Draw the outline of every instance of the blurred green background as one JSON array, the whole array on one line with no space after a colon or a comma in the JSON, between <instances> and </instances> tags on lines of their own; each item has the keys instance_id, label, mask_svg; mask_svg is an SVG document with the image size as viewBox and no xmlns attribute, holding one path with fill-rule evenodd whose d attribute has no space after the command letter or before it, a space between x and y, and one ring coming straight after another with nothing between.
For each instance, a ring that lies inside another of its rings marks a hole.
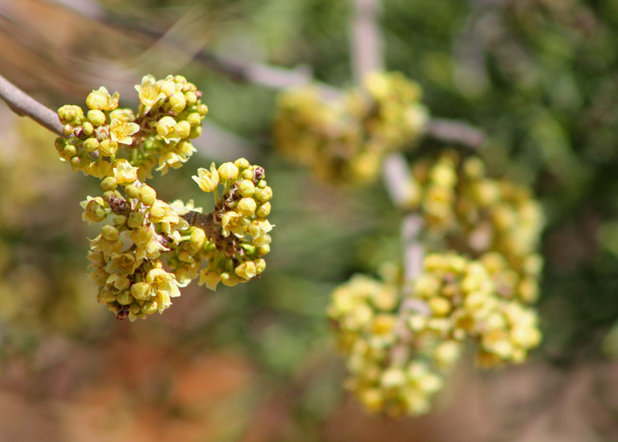
<instances>
[{"instance_id":1,"label":"blurred green background","mask_svg":"<svg viewBox=\"0 0 618 442\"><path fill-rule=\"evenodd\" d=\"M259 281L213 293L192 284L164 315L133 323L121 322L95 302L95 287L87 278L85 253L96 231L82 223L79 203L98 183L74 174L56 159L52 135L0 106L0 327L0 440L366 441L386 439L412 441L479 440L618 440L618 45L618 0L578 1L547 0L381 1L381 27L386 68L401 71L421 84L431 115L468 122L486 132L487 140L480 152L493 176L507 177L534 188L547 218L542 251L546 261L539 305L544 341L525 366L494 372L475 371L471 360L465 360L430 416L393 422L367 414L343 392L344 362L336 353L325 315L331 289L357 272L373 273L381 263L399 259L399 216L381 184L359 189L334 189L313 180L307 172L276 156L269 133L277 90L231 80L193 57L200 48L236 62L310 68L316 79L338 87L351 86L350 47L350 0L180 0L88 1L0 0L0 73L50 107L82 102L89 91L103 84L132 104L132 86L145 74L182 73L199 86L211 111L199 151L185 167L153 181L163 199L190 198L206 205L190 178L197 167L242 156L265 167L274 192L272 221L276 226L267 271ZM422 145L430 150L448 147L428 138Z\"/></svg>"}]
</instances>

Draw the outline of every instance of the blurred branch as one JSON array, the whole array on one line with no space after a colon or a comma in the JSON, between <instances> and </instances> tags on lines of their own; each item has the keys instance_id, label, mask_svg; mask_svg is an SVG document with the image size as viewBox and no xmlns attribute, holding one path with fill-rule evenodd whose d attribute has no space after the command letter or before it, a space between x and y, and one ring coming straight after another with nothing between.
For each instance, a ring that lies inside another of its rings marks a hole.
<instances>
[{"instance_id":1,"label":"blurred branch","mask_svg":"<svg viewBox=\"0 0 618 442\"><path fill-rule=\"evenodd\" d=\"M436 118L431 118L427 124L425 131L426 135L441 141L457 143L473 148L477 148L481 146L485 140L485 134L481 130L466 123L446 119Z\"/></svg>"},{"instance_id":2,"label":"blurred branch","mask_svg":"<svg viewBox=\"0 0 618 442\"><path fill-rule=\"evenodd\" d=\"M222 57L202 48L194 54L194 59L210 69L235 81L255 84L274 89L284 89L314 83L311 71L306 65L292 69L256 63L243 62L227 57ZM353 0L355 5L351 36L351 46L354 74L358 81L369 71L382 69L383 65L382 48L377 19L379 9L376 0ZM167 33L154 29L138 18L120 15L104 7L92 0L46 0L65 7L90 20L97 21L119 29L136 32L153 39L160 39L165 37ZM482 131L464 123L444 119L432 118L426 127L426 135L441 141L457 143L471 147L477 147L485 140ZM341 92L330 86L323 84L318 84L323 97L340 98ZM167 35L169 44L174 46L176 50L187 51L182 42Z\"/></svg>"},{"instance_id":3,"label":"blurred branch","mask_svg":"<svg viewBox=\"0 0 618 442\"><path fill-rule=\"evenodd\" d=\"M44 127L58 135L62 135L63 126L58 117L57 113L40 103L14 85L0 74L0 97L6 102L10 109L18 115L28 117Z\"/></svg>"},{"instance_id":4,"label":"blurred branch","mask_svg":"<svg viewBox=\"0 0 618 442\"><path fill-rule=\"evenodd\" d=\"M194 53L194 58L208 68L235 81L251 83L274 89L282 89L306 84L312 81L311 71L305 65L294 69L289 69L254 63L248 63L220 56L209 51L202 49ZM181 51L187 51L184 42L177 39L148 25L137 17L118 14L91 0L47 0L53 3L58 4L90 20L96 21L121 30L136 32L151 39L158 40L166 37L170 45Z\"/></svg>"},{"instance_id":5,"label":"blurred branch","mask_svg":"<svg viewBox=\"0 0 618 442\"><path fill-rule=\"evenodd\" d=\"M383 69L383 60L382 47L378 22L378 18L379 6L377 0L353 0L353 4L354 10L352 19L350 43L353 73L357 83L360 84L365 76L371 72Z\"/></svg>"}]
</instances>

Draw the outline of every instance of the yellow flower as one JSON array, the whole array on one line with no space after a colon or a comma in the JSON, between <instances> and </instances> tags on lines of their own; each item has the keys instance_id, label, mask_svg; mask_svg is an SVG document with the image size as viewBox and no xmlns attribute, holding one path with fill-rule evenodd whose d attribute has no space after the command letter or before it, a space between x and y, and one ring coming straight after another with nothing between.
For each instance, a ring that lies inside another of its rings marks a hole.
<instances>
[{"instance_id":1,"label":"yellow flower","mask_svg":"<svg viewBox=\"0 0 618 442\"><path fill-rule=\"evenodd\" d=\"M106 111L112 111L118 107L118 103L119 95L117 91L112 95L110 95L107 89L103 86L98 89L99 90L93 91L87 96L86 101L86 105L91 109L101 110Z\"/></svg>"},{"instance_id":2,"label":"yellow flower","mask_svg":"<svg viewBox=\"0 0 618 442\"><path fill-rule=\"evenodd\" d=\"M123 253L110 260L105 267L105 270L109 273L113 273L122 275L127 276L133 274L135 270L139 264L136 259L134 255L130 253Z\"/></svg>"},{"instance_id":3,"label":"yellow flower","mask_svg":"<svg viewBox=\"0 0 618 442\"><path fill-rule=\"evenodd\" d=\"M185 159L176 153L172 152L167 152L159 158L159 167L156 168L157 171L161 171L162 175L166 173L170 167L176 169L181 167L183 162L184 162L189 158Z\"/></svg>"},{"instance_id":4,"label":"yellow flower","mask_svg":"<svg viewBox=\"0 0 618 442\"><path fill-rule=\"evenodd\" d=\"M110 127L110 134L112 140L122 144L130 145L133 141L132 135L138 132L140 128L138 124L132 122L128 122L118 118L116 118L111 120Z\"/></svg>"},{"instance_id":5,"label":"yellow flower","mask_svg":"<svg viewBox=\"0 0 618 442\"><path fill-rule=\"evenodd\" d=\"M82 219L90 223L94 223L102 221L106 216L105 209L105 205L104 201L102 197L95 197L87 196L87 200L80 203L81 207L85 209L82 215Z\"/></svg>"},{"instance_id":6,"label":"yellow flower","mask_svg":"<svg viewBox=\"0 0 618 442\"><path fill-rule=\"evenodd\" d=\"M214 162L210 165L210 170L203 168L198 168L198 176L192 176L192 178L198 185L201 190L205 192L212 192L218 186L219 182L219 175L216 167Z\"/></svg>"},{"instance_id":7,"label":"yellow flower","mask_svg":"<svg viewBox=\"0 0 618 442\"><path fill-rule=\"evenodd\" d=\"M158 135L159 135L167 141L173 140L177 141L180 139L175 132L176 121L173 117L169 116L163 116L156 124L156 131Z\"/></svg>"},{"instance_id":8,"label":"yellow flower","mask_svg":"<svg viewBox=\"0 0 618 442\"><path fill-rule=\"evenodd\" d=\"M256 264L252 261L247 261L237 266L234 271L236 275L246 280L249 280L256 276Z\"/></svg>"},{"instance_id":9,"label":"yellow flower","mask_svg":"<svg viewBox=\"0 0 618 442\"><path fill-rule=\"evenodd\" d=\"M230 233L234 233L241 236L244 236L244 232L242 230L242 226L240 222L242 221L242 217L239 213L232 211L227 211L221 216L222 234L225 237L229 237Z\"/></svg>"},{"instance_id":10,"label":"yellow flower","mask_svg":"<svg viewBox=\"0 0 618 442\"><path fill-rule=\"evenodd\" d=\"M203 269L200 274L199 284L201 285L206 284L207 288L214 291L221 280L221 278L219 274L215 272L209 271L207 269Z\"/></svg>"},{"instance_id":11,"label":"yellow flower","mask_svg":"<svg viewBox=\"0 0 618 442\"><path fill-rule=\"evenodd\" d=\"M137 180L137 168L133 167L126 159L120 159L115 162L113 166L113 170L114 178L116 178L118 184L124 185L125 184L131 184Z\"/></svg>"},{"instance_id":12,"label":"yellow flower","mask_svg":"<svg viewBox=\"0 0 618 442\"><path fill-rule=\"evenodd\" d=\"M146 280L152 287L155 290L159 293L165 293L169 297L177 297L181 295L174 275L175 274L166 272L163 268L152 268L147 275Z\"/></svg>"},{"instance_id":13,"label":"yellow flower","mask_svg":"<svg viewBox=\"0 0 618 442\"><path fill-rule=\"evenodd\" d=\"M141 103L145 108L144 113L147 113L152 107L156 105L158 101L165 98L165 94L161 91L155 79L152 75L147 75L143 77L140 85L136 85L135 88L137 90L139 99Z\"/></svg>"}]
</instances>

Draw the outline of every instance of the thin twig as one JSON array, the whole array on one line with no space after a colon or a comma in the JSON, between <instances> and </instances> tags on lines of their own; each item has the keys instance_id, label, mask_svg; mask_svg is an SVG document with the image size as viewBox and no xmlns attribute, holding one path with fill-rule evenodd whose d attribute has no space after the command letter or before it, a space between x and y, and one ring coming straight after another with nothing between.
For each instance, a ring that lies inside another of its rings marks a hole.
<instances>
[{"instance_id":1,"label":"thin twig","mask_svg":"<svg viewBox=\"0 0 618 442\"><path fill-rule=\"evenodd\" d=\"M465 123L451 120L438 118L431 118L425 128L425 135L446 142L458 143L473 148L478 148L485 142L485 134L479 129Z\"/></svg>"},{"instance_id":2,"label":"thin twig","mask_svg":"<svg viewBox=\"0 0 618 442\"><path fill-rule=\"evenodd\" d=\"M304 65L293 69L257 63L246 62L220 56L210 51L203 49L195 53L194 59L213 71L225 76L234 81L254 84L277 90L301 86L316 82L312 77L311 69ZM376 0L354 0L356 12L351 27L351 47L355 76L358 81L368 72L383 69L382 46L377 23L378 6ZM136 32L156 41L166 34L151 27L136 17L125 17L110 10L91 0L47 0L52 3L58 4L91 20L103 23L116 28ZM431 118L426 128L426 136L445 142L456 143L475 148L482 144L485 137L482 131L467 124L445 119ZM327 98L340 98L341 92L329 85L317 84L323 96ZM173 45L178 50L186 50L182 42L169 38L168 43Z\"/></svg>"},{"instance_id":3,"label":"thin twig","mask_svg":"<svg viewBox=\"0 0 618 442\"><path fill-rule=\"evenodd\" d=\"M63 126L58 117L57 113L40 103L14 85L0 74L0 96L7 104L12 111L21 116L25 116L30 118L49 130L59 135L62 135Z\"/></svg>"},{"instance_id":4,"label":"thin twig","mask_svg":"<svg viewBox=\"0 0 618 442\"><path fill-rule=\"evenodd\" d=\"M312 74L308 66L302 66L295 69L288 69L256 63L249 63L223 57L205 49L201 49L191 56L210 69L229 78L233 81L251 83L274 89L282 89L309 84L312 80ZM47 0L53 3L60 5L90 20L102 23L121 30L136 32L153 40L157 40L166 37L169 44L179 51L186 51L185 44L172 36L158 30L145 23L137 17L120 15L91 0Z\"/></svg>"},{"instance_id":5,"label":"thin twig","mask_svg":"<svg viewBox=\"0 0 618 442\"><path fill-rule=\"evenodd\" d=\"M379 28L378 25L378 12L379 6L377 0L353 0L353 13L351 29L351 41L350 41L352 65L356 83L360 84L365 76L374 71L383 70L383 54Z\"/></svg>"}]
</instances>

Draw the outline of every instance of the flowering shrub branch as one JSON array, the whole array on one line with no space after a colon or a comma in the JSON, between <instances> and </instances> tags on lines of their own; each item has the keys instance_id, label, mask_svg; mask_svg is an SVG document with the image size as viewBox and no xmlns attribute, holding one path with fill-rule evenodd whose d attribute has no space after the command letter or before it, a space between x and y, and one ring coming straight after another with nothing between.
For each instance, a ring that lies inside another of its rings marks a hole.
<instances>
[{"instance_id":1,"label":"flowering shrub branch","mask_svg":"<svg viewBox=\"0 0 618 442\"><path fill-rule=\"evenodd\" d=\"M101 194L87 197L82 203L84 221L103 224L99 235L92 239L88 256L91 270L90 276L98 286L97 300L106 306L120 319L127 317L132 320L166 310L174 297L180 296L180 289L195 279L214 291L219 283L232 286L258 278L267 266L263 258L270 250L270 232L273 226L267 220L271 206L272 190L267 184L264 168L250 163L244 158L199 170L194 179L201 190L215 195L214 211L206 215L190 201L186 203L179 200L169 203L157 198L157 191L146 183L154 171L164 174L183 165L195 151L190 140L201 135L201 124L209 109L201 100L201 92L182 76L169 76L159 81L147 74L136 88L141 103L137 111L118 107L119 93L110 94L103 86L86 97L86 111L75 105L62 105L57 114L29 97L0 76L0 94L18 114L28 116L58 134L55 145L61 160L68 163L74 170L100 179Z\"/></svg>"}]
</instances>

